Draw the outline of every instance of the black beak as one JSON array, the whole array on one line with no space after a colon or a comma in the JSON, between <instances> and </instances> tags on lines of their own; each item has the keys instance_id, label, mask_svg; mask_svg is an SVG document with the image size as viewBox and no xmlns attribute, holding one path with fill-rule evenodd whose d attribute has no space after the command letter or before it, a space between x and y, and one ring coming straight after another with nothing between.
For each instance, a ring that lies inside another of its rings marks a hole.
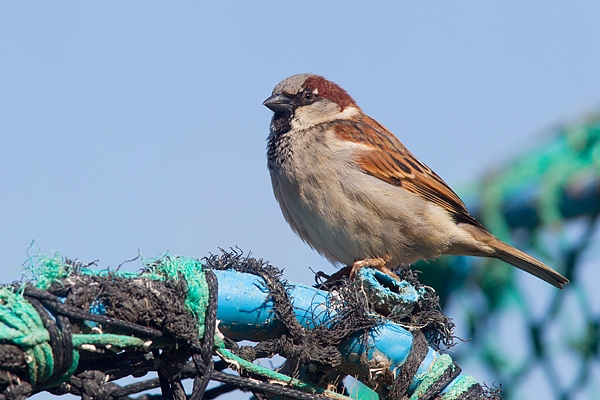
<instances>
[{"instance_id":1,"label":"black beak","mask_svg":"<svg viewBox=\"0 0 600 400\"><path fill-rule=\"evenodd\" d=\"M282 94L275 94L267 98L262 104L270 109L274 112L292 112L293 110L292 100L288 97Z\"/></svg>"}]
</instances>

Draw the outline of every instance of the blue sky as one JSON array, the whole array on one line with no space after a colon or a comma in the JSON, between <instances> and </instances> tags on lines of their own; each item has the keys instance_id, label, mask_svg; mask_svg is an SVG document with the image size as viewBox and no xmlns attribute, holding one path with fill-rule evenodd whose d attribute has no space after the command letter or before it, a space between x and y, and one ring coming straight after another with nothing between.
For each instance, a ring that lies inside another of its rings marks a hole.
<instances>
[{"instance_id":1,"label":"blue sky","mask_svg":"<svg viewBox=\"0 0 600 400\"><path fill-rule=\"evenodd\" d=\"M197 257L236 245L285 269L286 279L310 284L314 277L308 268L333 272L333 268L293 234L283 219L272 194L265 158L265 144L271 112L260 104L280 80L294 73L311 72L326 76L348 90L364 111L388 127L422 160L455 188L474 179L541 140L540 132L557 123L573 119L600 105L600 3L594 2L415 2L380 3L363 6L346 2L179 2L1 2L0 12L0 251L3 255L2 282L17 280L31 240L44 252L55 251L83 261L100 260L101 267L116 266L140 252L147 258L164 252Z\"/></svg>"}]
</instances>

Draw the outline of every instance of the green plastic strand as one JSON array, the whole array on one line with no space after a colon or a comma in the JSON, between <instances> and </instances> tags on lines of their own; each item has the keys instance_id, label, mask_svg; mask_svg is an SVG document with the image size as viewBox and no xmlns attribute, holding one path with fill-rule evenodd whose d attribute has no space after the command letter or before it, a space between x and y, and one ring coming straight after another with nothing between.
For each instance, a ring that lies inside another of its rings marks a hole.
<instances>
[{"instance_id":1,"label":"green plastic strand","mask_svg":"<svg viewBox=\"0 0 600 400\"><path fill-rule=\"evenodd\" d=\"M52 350L49 344L49 335L40 317L30 303L26 301L20 293L16 293L10 288L5 287L0 289L0 340L5 343L9 343L22 347L26 355L31 384L35 386L36 382L44 382L53 374L54 366Z\"/></svg>"},{"instance_id":2,"label":"green plastic strand","mask_svg":"<svg viewBox=\"0 0 600 400\"><path fill-rule=\"evenodd\" d=\"M148 347L152 342L145 342L141 339L130 336L111 334L74 334L72 340L74 346L79 347L86 345L98 345L115 347L119 349L130 348L137 348Z\"/></svg>"},{"instance_id":3,"label":"green plastic strand","mask_svg":"<svg viewBox=\"0 0 600 400\"><path fill-rule=\"evenodd\" d=\"M234 366L238 370L242 369L249 372L274 380L278 381L285 385L288 385L297 389L307 392L324 395L335 399L346 400L350 400L350 398L346 396L321 388L314 386L302 381L284 374L279 373L270 369L254 364L232 353L224 347L216 350L219 355L227 362Z\"/></svg>"},{"instance_id":4,"label":"green plastic strand","mask_svg":"<svg viewBox=\"0 0 600 400\"><path fill-rule=\"evenodd\" d=\"M436 359L425 373L415 378L418 382L418 385L409 400L419 400L431 386L438 381L447 368L454 368L453 362L450 356L443 354Z\"/></svg>"},{"instance_id":5,"label":"green plastic strand","mask_svg":"<svg viewBox=\"0 0 600 400\"><path fill-rule=\"evenodd\" d=\"M204 328L205 314L209 298L209 291L202 265L200 261L192 258L178 257L171 256L167 254L159 259L144 260L148 270L143 276L156 280L178 280L182 277L187 281L188 291L185 303L185 308L198 320L199 337L204 337Z\"/></svg>"},{"instance_id":6,"label":"green plastic strand","mask_svg":"<svg viewBox=\"0 0 600 400\"><path fill-rule=\"evenodd\" d=\"M467 376L461 376L443 396L442 399L445 400L454 400L458 399L472 387L478 383L472 376L465 375Z\"/></svg>"}]
</instances>

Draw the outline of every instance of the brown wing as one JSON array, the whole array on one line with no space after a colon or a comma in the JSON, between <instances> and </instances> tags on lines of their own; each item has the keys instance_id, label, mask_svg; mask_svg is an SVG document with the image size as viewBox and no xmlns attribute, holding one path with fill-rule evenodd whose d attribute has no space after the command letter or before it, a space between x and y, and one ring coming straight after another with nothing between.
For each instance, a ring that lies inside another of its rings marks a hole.
<instances>
[{"instance_id":1,"label":"brown wing","mask_svg":"<svg viewBox=\"0 0 600 400\"><path fill-rule=\"evenodd\" d=\"M335 132L338 137L368 146L360 155L357 161L366 173L395 186L399 186L428 200L448 210L453 216L456 221L471 224L486 230L481 224L470 215L465 205L455 192L434 172L411 153L394 135L372 118L364 115L358 118L344 121L336 121Z\"/></svg>"}]
</instances>

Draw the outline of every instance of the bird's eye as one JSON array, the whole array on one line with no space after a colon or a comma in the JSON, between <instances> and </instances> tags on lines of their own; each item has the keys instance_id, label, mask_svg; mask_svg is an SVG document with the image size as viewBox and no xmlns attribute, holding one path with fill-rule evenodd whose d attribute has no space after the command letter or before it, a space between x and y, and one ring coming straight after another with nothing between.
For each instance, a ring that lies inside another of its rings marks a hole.
<instances>
[{"instance_id":1,"label":"bird's eye","mask_svg":"<svg viewBox=\"0 0 600 400\"><path fill-rule=\"evenodd\" d=\"M302 99L305 104L308 103L315 101L316 96L313 92L307 91L302 93Z\"/></svg>"}]
</instances>

